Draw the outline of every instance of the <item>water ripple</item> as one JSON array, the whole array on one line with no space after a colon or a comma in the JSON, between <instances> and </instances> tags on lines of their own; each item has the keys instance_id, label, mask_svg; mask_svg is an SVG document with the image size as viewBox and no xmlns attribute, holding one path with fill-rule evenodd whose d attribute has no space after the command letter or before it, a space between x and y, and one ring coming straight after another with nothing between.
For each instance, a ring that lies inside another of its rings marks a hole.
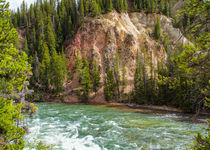
<instances>
[{"instance_id":1,"label":"water ripple","mask_svg":"<svg viewBox=\"0 0 210 150\"><path fill-rule=\"evenodd\" d=\"M37 115L34 119L29 121L29 127L30 133L25 136L25 141L32 142L36 139L42 141L46 144L55 144L54 149L57 150L130 150L151 149L175 149L180 150L185 149L185 144L190 144L194 138L193 136L198 132L205 132L199 128L200 124L192 124L188 122L182 122L176 121L170 118L182 117L175 114L162 116L156 116L145 114L129 113L121 111L115 108L110 108L99 106L75 105L53 104L37 104L39 109Z\"/></svg>"}]
</instances>

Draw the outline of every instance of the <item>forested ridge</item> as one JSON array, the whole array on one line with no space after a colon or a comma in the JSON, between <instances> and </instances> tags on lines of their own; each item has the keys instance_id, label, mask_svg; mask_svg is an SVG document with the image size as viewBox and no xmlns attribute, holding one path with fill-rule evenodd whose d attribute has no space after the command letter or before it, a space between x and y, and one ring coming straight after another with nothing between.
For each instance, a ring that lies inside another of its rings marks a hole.
<instances>
[{"instance_id":1,"label":"forested ridge","mask_svg":"<svg viewBox=\"0 0 210 150\"><path fill-rule=\"evenodd\" d=\"M39 0L33 5L28 6L24 3L12 15L12 20L14 27L18 27L19 30L24 30L24 40L22 43L22 49L28 54L30 63L32 67L33 76L30 79L30 86L36 91L41 91L51 93L62 93L64 89L63 84L66 77L70 76L71 73L67 73L65 54L65 42L73 37L79 27L83 25L84 16L94 17L111 11L114 9L119 12L128 11L128 4L131 5L130 12L139 12L144 11L147 13L160 13L174 18L174 25L181 28L181 30L192 40L196 40L189 36L188 27L195 19L186 13L182 13L184 17L177 18L172 12L172 7L173 1L157 1L153 0L149 1L131 1L117 0L111 1L104 0L99 1L93 0L82 0L77 2L73 0L69 1L69 0L56 1L52 0L48 1ZM198 91L208 85L208 76L203 76L202 79L198 85L202 85L201 88L194 85L195 82L192 83L192 78L185 77L187 73L181 73L178 69L182 64L182 59L179 66L177 63L177 58L181 59L181 53L184 48L180 45L177 49L173 49L169 42L168 37L162 34L159 19L157 19L157 22L154 28L154 37L159 43L164 45L165 49L168 54L168 61L159 63L157 68L153 67L151 56L150 61L151 76L146 77L144 67L146 67L143 61L147 61L146 55L137 57L136 62L143 63L136 66L135 81L134 90L131 94L135 103L148 103L161 105L165 104L180 107L186 111L190 112L201 108L197 108L197 103L204 102L204 95L194 91L196 86ZM116 66L106 73L111 72L110 76L107 77L113 78L109 85L105 84L105 93L109 94L108 99L119 99L120 95L119 88L121 84L119 73L123 71L119 67ZM179 79L181 85L177 84L173 89L172 83L166 82L165 79L180 74L185 75ZM92 90L91 80L87 79L90 84L88 87ZM89 73L92 74L91 67L90 61L89 64ZM35 95L38 99L42 97L42 95ZM117 91L112 94L108 91ZM191 84L181 84L185 82ZM109 83L108 78L105 82ZM164 82L167 84L162 84Z\"/></svg>"},{"instance_id":2,"label":"forested ridge","mask_svg":"<svg viewBox=\"0 0 210 150\"><path fill-rule=\"evenodd\" d=\"M37 109L31 101L38 101L46 95L60 96L61 100L65 101L65 82L72 79L72 73L77 73L80 86L77 91L78 95L85 103L89 101L90 94L97 92L103 86L105 98L107 102L120 102L126 98L125 102L129 102L139 104L165 105L180 108L185 112L192 112L197 115L204 110L208 112L209 102L210 78L209 65L210 67L209 54L209 13L210 5L209 1L190 0L183 3L184 8L177 12L173 12L173 5L177 1L167 0L60 0L39 0L28 7L24 1L19 9L13 12L9 12L9 6L4 0L0 0L0 149L24 149L24 144L23 137L25 133L24 118L26 114L33 116ZM162 33L161 28L160 18L157 18L151 37L163 45L167 55L167 60L158 62L157 69L153 63L153 52L146 56L146 48L137 51L133 90L128 94L123 91L128 85L127 74L124 63L120 69L120 60L118 51L117 49L112 64L108 56L106 59L105 77L102 83L99 62L95 61L90 61L85 54L77 53L75 58L76 62L76 66L74 72L68 72L66 56L66 45L75 35L78 29L84 25L84 18L92 19L101 15L114 11L121 13L143 12L148 14L152 13L161 14L166 16L172 18L174 27L179 28L192 44L180 45L176 47L172 47L168 37ZM210 144L210 137L202 137L199 133L195 142L191 149L208 149ZM24 33L24 40L19 42L17 31ZM46 148L42 143L38 143L39 148ZM149 67L150 74L146 74L146 67Z\"/></svg>"}]
</instances>

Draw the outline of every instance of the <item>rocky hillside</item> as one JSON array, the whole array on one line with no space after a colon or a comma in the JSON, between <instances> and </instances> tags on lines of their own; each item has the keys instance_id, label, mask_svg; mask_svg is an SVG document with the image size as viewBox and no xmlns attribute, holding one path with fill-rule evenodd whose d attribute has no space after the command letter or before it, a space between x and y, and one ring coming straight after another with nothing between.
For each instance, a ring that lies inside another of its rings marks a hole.
<instances>
[{"instance_id":1,"label":"rocky hillside","mask_svg":"<svg viewBox=\"0 0 210 150\"><path fill-rule=\"evenodd\" d=\"M142 50L145 49L146 51L146 57L150 58L151 50L153 55L152 56L153 64L156 68L159 60L160 61L168 59L163 45L156 41L153 35L153 31L156 21L159 16L161 24L162 35L168 35L169 37L170 43L172 46L176 46L181 43L186 43L187 39L183 36L179 29L173 27L171 19L159 14L155 14L135 13L137 12L129 13L122 13L120 14L115 11L93 18L86 18L82 27L79 29L71 43L67 45L67 52L66 54L68 62L68 71L73 72L75 68L75 56L77 55L77 51L80 51L80 54L85 54L90 62L96 59L99 64L102 80L105 73L105 65L106 67L105 58L108 57L113 64L113 60L116 50L118 50L120 58L120 65L125 64L127 72L127 76L129 83L126 91L128 92L132 90L135 69L135 65L136 55L138 51L143 53ZM76 73L73 78L73 81L69 82L66 86L68 92L65 94L70 95L67 99L71 101L74 96L72 96L71 91L79 85L76 81ZM104 90L98 90L101 92Z\"/></svg>"}]
</instances>

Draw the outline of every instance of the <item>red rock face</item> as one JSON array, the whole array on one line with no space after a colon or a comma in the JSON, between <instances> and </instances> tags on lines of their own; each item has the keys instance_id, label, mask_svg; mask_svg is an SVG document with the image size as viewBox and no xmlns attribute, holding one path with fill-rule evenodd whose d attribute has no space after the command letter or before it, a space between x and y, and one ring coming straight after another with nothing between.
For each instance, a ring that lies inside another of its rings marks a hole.
<instances>
[{"instance_id":1,"label":"red rock face","mask_svg":"<svg viewBox=\"0 0 210 150\"><path fill-rule=\"evenodd\" d=\"M105 75L106 61L105 61L108 57L112 66L113 66L114 59L116 51L118 49L120 60L120 71L125 63L127 72L127 76L129 83L125 91L128 93L132 90L133 86L133 82L136 63L136 55L139 51L145 59L144 62L146 66L147 73L149 76L149 69L151 57L152 52L152 62L154 67L156 68L159 61L165 61L167 58L167 56L163 46L153 38L152 34L155 23L157 18L159 17L161 22L161 29L163 34L169 36L171 44L174 40L178 44L187 41L184 37L180 38L181 32L177 29L173 28L171 20L167 17L156 14L132 13L129 14L125 13L120 14L114 11L113 12L93 18L85 18L84 25L80 28L72 41L72 43L67 46L67 52L66 54L68 62L68 68L69 72L73 72L75 68L75 56L77 55L77 51L80 51L80 56L85 55L91 63L94 60L96 60L100 66L102 80Z\"/></svg>"},{"instance_id":2,"label":"red rock face","mask_svg":"<svg viewBox=\"0 0 210 150\"><path fill-rule=\"evenodd\" d=\"M68 52L67 50L68 67L70 72L75 66L75 57L79 49L81 55L86 55L90 62L96 59L101 68L101 73L104 74L104 70L106 65L104 59L109 58L112 64L116 50L118 50L120 58L120 62L121 66L126 63L127 73L128 71L128 77L132 79L134 74L135 66L136 53L138 51L143 53L142 49L146 49L146 54L144 55L150 56L150 50L153 54L153 59L155 66L159 60L166 59L165 52L163 46L158 44L158 42L153 39L150 35L151 29L146 27L143 23L139 23L140 22L138 16L135 16L131 19L127 13L118 14L117 12L112 12L94 19L86 18L85 23L84 21L84 26L79 29L73 41L73 43L67 46ZM134 23L136 18L137 19L136 23Z\"/></svg>"}]
</instances>

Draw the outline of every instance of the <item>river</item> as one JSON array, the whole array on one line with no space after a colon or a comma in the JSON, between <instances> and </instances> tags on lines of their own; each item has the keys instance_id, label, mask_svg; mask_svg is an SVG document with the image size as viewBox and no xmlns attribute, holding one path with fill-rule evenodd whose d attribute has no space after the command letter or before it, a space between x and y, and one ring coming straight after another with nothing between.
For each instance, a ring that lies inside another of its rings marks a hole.
<instances>
[{"instance_id":1,"label":"river","mask_svg":"<svg viewBox=\"0 0 210 150\"><path fill-rule=\"evenodd\" d=\"M150 149L157 149L178 150L185 149L185 144L191 144L197 132L205 132L200 127L201 124L196 124L185 121L178 121L175 119L183 117L175 114L155 115L137 113L125 111L122 109L102 106L80 105L54 104L40 103L35 105L39 108L37 114L33 120L28 119L29 134L25 136L25 142L34 142L34 139L39 140L46 144L55 144L53 149L58 150L129 150Z\"/></svg>"}]
</instances>

